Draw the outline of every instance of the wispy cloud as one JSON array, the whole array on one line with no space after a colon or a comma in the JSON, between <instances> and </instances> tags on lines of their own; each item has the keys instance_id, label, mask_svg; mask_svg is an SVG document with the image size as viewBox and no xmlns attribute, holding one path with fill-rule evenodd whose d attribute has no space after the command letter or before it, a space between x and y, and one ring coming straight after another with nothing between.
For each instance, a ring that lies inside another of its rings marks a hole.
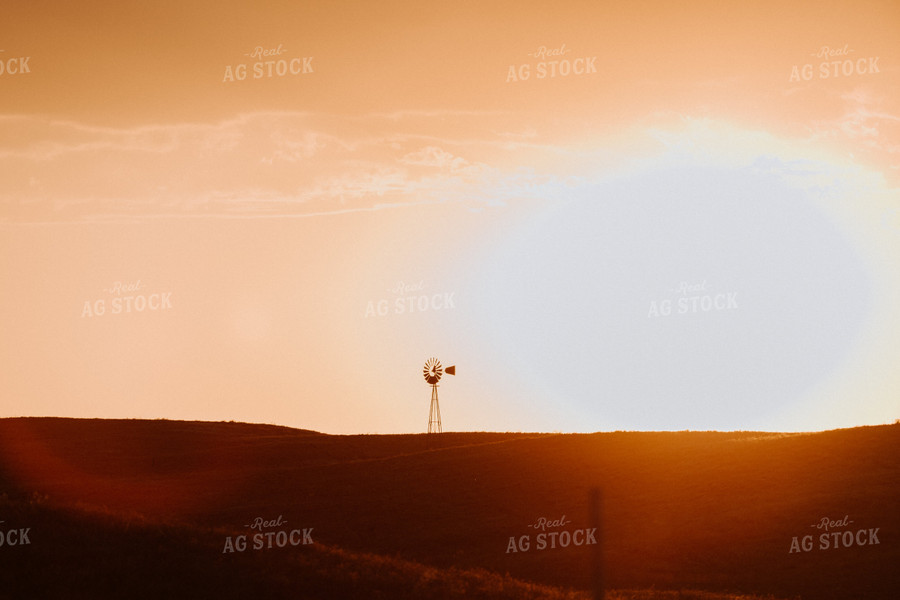
<instances>
[{"instance_id":1,"label":"wispy cloud","mask_svg":"<svg viewBox=\"0 0 900 600\"><path fill-rule=\"evenodd\" d=\"M853 141L852 148L881 156L895 156L900 120L881 108L878 102L860 93L844 98L847 110L832 122L818 122L805 139L787 140L765 130L750 130L718 120L667 113L650 115L633 126L601 139L558 139L538 126L522 127L520 120L501 113L416 111L346 117L290 111L249 113L222 122L163 125L120 129L28 116L0 116L4 128L15 133L0 142L0 222L49 222L170 217L292 217L385 209L430 202L457 202L473 210L498 206L526 198L554 197L558 191L653 165L697 165L748 166L762 156L773 155L786 162L800 160L828 162L826 135Z\"/></svg>"},{"instance_id":2,"label":"wispy cloud","mask_svg":"<svg viewBox=\"0 0 900 600\"><path fill-rule=\"evenodd\" d=\"M297 216L418 203L481 199L487 205L527 193L548 175L508 166L508 134L480 133L474 123L462 129L445 123L447 119L473 118L472 114L411 112L346 119L305 113L266 112L247 114L227 121L119 129L23 116L3 118L4 126L16 132L0 143L1 219L10 222L104 219L170 216Z\"/></svg>"}]
</instances>

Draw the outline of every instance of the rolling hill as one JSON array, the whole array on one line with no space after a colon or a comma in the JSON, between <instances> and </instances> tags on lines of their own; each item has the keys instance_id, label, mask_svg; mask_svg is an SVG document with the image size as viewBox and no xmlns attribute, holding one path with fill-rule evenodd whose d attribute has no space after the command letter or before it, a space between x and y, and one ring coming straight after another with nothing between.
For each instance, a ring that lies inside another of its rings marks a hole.
<instances>
[{"instance_id":1,"label":"rolling hill","mask_svg":"<svg viewBox=\"0 0 900 600\"><path fill-rule=\"evenodd\" d=\"M0 546L7 581L7 597L23 597L30 582L48 585L48 573L67 585L65 597L158 597L205 597L398 598L542 598L589 597L595 565L599 565L607 588L612 598L728 598L750 595L813 599L894 599L900 590L898 537L900 468L900 424L803 434L739 432L616 432L589 434L465 433L337 436L268 425L169 421L0 418L0 529L28 530L29 544ZM590 505L593 494L600 498L599 524Z\"/></svg>"}]
</instances>

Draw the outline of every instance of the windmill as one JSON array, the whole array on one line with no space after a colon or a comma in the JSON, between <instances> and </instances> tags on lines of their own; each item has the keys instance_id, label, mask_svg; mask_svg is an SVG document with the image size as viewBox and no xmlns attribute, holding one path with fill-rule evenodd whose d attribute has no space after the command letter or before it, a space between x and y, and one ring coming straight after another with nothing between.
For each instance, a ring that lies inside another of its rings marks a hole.
<instances>
[{"instance_id":1,"label":"windmill","mask_svg":"<svg viewBox=\"0 0 900 600\"><path fill-rule=\"evenodd\" d=\"M438 383L444 373L451 375L455 375L455 366L450 366L445 369L442 366L440 361L433 357L427 360L423 368L423 375L426 382L432 386L432 391L427 433L439 433L442 431L440 411L438 399Z\"/></svg>"}]
</instances>

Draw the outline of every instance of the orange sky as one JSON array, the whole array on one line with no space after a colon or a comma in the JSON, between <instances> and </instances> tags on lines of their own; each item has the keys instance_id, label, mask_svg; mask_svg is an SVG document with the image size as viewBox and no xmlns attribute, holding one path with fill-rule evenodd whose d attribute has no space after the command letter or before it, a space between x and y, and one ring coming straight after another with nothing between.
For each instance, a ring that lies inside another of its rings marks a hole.
<instances>
[{"instance_id":1,"label":"orange sky","mask_svg":"<svg viewBox=\"0 0 900 600\"><path fill-rule=\"evenodd\" d=\"M429 392L418 371L429 356L460 365L458 376L444 383L446 429L760 428L805 430L896 419L896 357L898 281L900 126L898 44L900 9L894 2L652 2L619 3L295 3L23 3L5 9L0 36L0 249L3 415L31 414L224 419L273 422L333 432L424 430ZM652 303L677 298L683 282L712 295L739 293L738 309L687 321L650 319ZM160 309L112 313L116 282L133 286ZM402 295L426 296L439 310L396 313ZM385 299L390 313L371 315ZM98 299L110 312L92 314ZM602 361L599 374L579 377Z\"/></svg>"}]
</instances>

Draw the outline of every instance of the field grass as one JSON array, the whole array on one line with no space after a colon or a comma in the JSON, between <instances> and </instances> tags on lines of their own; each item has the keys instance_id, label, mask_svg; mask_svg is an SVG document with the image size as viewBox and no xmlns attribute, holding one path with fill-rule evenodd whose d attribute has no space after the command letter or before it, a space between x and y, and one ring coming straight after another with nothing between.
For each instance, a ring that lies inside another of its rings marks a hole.
<instances>
[{"instance_id":1,"label":"field grass","mask_svg":"<svg viewBox=\"0 0 900 600\"><path fill-rule=\"evenodd\" d=\"M216 597L241 597L240 590L257 597L361 598L587 598L598 547L610 599L658 599L735 600L747 598L898 598L898 485L900 481L900 425L868 427L808 434L772 434L755 432L618 432L593 434L447 433L439 435L332 436L281 427L227 423L45 419L0 419L0 491L7 492L0 513L4 526L31 526L31 547L1 549L7 575L18 581L47 580L39 574L46 566L73 591L98 573L126 585L159 580L154 589L185 597L198 590L216 590ZM291 527L312 527L315 545L223 554L223 539L249 531L244 526L257 517L273 520L280 516ZM879 544L790 554L792 537L821 533L812 527L823 517L842 519L847 516L853 530L877 528ZM537 550L534 523L541 517L569 521L558 531L593 527L588 501L593 489L602 491L602 518L598 545ZM510 552L509 540L527 534L532 542L529 551Z\"/></svg>"},{"instance_id":2,"label":"field grass","mask_svg":"<svg viewBox=\"0 0 900 600\"><path fill-rule=\"evenodd\" d=\"M126 518L96 509L88 512L49 506L47 498L14 499L0 495L0 513L13 521L29 523L34 533L31 545L4 554L1 598L58 598L81 599L114 598L187 598L348 599L366 598L392 600L449 599L518 600L590 600L588 592L526 582L483 569L437 568L412 561L375 554L352 552L320 544L290 552L263 554L223 555L220 550L222 532L183 525L156 525L138 517ZM702 591L612 590L605 597L611 600L775 600L772 596L719 594Z\"/></svg>"}]
</instances>

